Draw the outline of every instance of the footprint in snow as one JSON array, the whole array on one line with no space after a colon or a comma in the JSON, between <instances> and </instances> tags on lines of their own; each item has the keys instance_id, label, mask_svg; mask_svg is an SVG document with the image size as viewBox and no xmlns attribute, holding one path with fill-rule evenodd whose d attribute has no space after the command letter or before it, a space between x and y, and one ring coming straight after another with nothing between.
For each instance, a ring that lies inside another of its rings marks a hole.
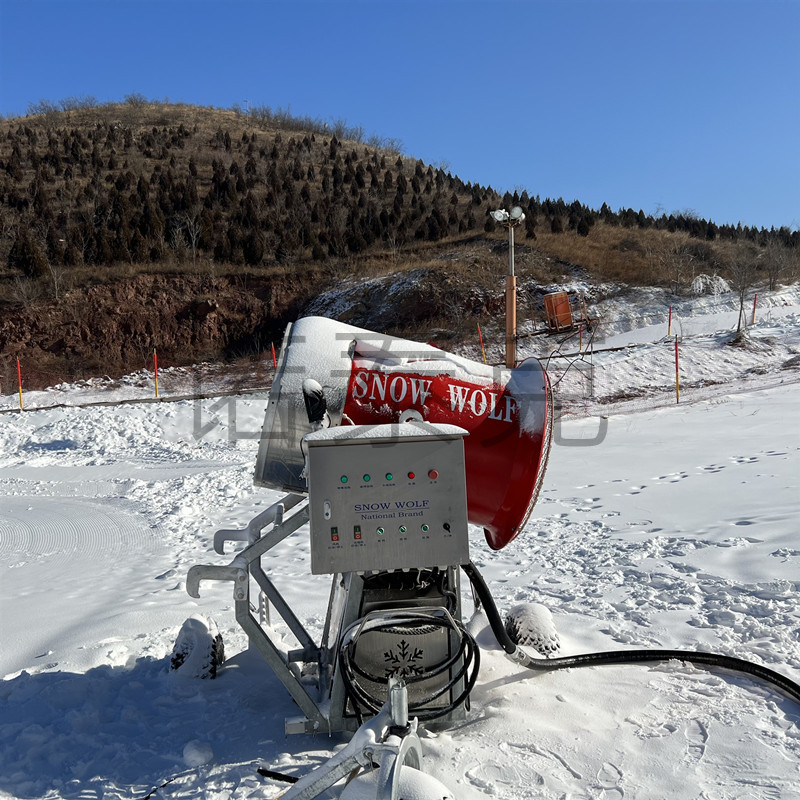
<instances>
[{"instance_id":1,"label":"footprint in snow","mask_svg":"<svg viewBox=\"0 0 800 800\"><path fill-rule=\"evenodd\" d=\"M624 791L620 785L623 776L621 771L613 764L605 761L597 776L598 784L602 791L600 797L604 800L621 800L624 796Z\"/></svg>"},{"instance_id":2,"label":"footprint in snow","mask_svg":"<svg viewBox=\"0 0 800 800\"><path fill-rule=\"evenodd\" d=\"M517 784L520 780L520 774L513 765L500 763L493 761L488 761L466 771L465 776L471 784L487 794L492 795L503 793L503 787ZM537 772L533 771L525 776L526 783L534 785L540 785L544 784L544 778Z\"/></svg>"},{"instance_id":3,"label":"footprint in snow","mask_svg":"<svg viewBox=\"0 0 800 800\"><path fill-rule=\"evenodd\" d=\"M697 763L703 758L708 738L708 733L706 727L699 720L691 720L686 723L684 731L687 741L687 755L685 759L688 763Z\"/></svg>"}]
</instances>

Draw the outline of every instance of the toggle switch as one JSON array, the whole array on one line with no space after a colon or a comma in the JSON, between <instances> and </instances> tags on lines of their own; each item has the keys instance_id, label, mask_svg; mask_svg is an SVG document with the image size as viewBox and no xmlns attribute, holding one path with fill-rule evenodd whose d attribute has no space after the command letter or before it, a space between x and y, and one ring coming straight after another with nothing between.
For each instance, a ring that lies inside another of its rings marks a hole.
<instances>
[{"instance_id":1,"label":"toggle switch","mask_svg":"<svg viewBox=\"0 0 800 800\"><path fill-rule=\"evenodd\" d=\"M323 504L323 515L325 520L330 520L332 515L332 506L330 500L325 500Z\"/></svg>"}]
</instances>

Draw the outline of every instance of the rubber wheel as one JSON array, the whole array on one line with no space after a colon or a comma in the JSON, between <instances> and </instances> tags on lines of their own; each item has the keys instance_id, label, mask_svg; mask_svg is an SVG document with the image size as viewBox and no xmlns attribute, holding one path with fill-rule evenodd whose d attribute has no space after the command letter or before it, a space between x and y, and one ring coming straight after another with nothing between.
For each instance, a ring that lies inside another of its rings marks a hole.
<instances>
[{"instance_id":1,"label":"rubber wheel","mask_svg":"<svg viewBox=\"0 0 800 800\"><path fill-rule=\"evenodd\" d=\"M222 637L213 621L199 616L192 616L184 622L177 636L170 660L170 670L186 677L194 677L202 679L214 679L225 660L224 645Z\"/></svg>"},{"instance_id":2,"label":"rubber wheel","mask_svg":"<svg viewBox=\"0 0 800 800\"><path fill-rule=\"evenodd\" d=\"M509 612L505 621L505 629L514 644L529 646L544 656L549 657L558 653L560 646L560 639L555 627L551 613L545 606L537 603L524 603L513 607Z\"/></svg>"}]
</instances>

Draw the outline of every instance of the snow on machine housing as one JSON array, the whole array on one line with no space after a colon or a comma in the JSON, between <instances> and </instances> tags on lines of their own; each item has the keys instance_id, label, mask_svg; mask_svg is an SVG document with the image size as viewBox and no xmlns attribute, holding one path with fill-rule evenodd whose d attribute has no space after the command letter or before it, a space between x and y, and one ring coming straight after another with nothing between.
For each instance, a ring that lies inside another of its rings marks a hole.
<instances>
[{"instance_id":1,"label":"snow on machine housing","mask_svg":"<svg viewBox=\"0 0 800 800\"><path fill-rule=\"evenodd\" d=\"M491 367L447 353L433 346L371 332L325 318L311 317L298 320L286 333L266 413L255 472L255 484L297 493L307 493L302 438L314 428L307 412L309 379L320 385L327 408L323 426L387 424L413 420L462 426L469 434L464 443L469 523L483 527L488 545L496 551L515 539L528 517L539 492L549 451L552 419L549 380L539 361L531 357L513 370Z\"/></svg>"}]
</instances>

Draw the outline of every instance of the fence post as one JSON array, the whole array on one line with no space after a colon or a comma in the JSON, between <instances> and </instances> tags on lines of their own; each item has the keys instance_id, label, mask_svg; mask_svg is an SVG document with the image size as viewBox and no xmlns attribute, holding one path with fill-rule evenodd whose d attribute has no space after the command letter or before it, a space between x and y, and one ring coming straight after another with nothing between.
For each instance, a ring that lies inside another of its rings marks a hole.
<instances>
[{"instance_id":1,"label":"fence post","mask_svg":"<svg viewBox=\"0 0 800 800\"><path fill-rule=\"evenodd\" d=\"M23 410L23 399L22 388L21 367L19 358L17 358L18 383L19 399L19 404L20 410Z\"/></svg>"},{"instance_id":2,"label":"fence post","mask_svg":"<svg viewBox=\"0 0 800 800\"><path fill-rule=\"evenodd\" d=\"M487 362L481 330L479 322L477 325L478 332L480 345L483 359L483 363L486 364Z\"/></svg>"},{"instance_id":3,"label":"fence post","mask_svg":"<svg viewBox=\"0 0 800 800\"><path fill-rule=\"evenodd\" d=\"M154 361L154 373L155 393L155 397L159 399L158 376L158 369L157 352L154 347L153 357Z\"/></svg>"}]
</instances>

